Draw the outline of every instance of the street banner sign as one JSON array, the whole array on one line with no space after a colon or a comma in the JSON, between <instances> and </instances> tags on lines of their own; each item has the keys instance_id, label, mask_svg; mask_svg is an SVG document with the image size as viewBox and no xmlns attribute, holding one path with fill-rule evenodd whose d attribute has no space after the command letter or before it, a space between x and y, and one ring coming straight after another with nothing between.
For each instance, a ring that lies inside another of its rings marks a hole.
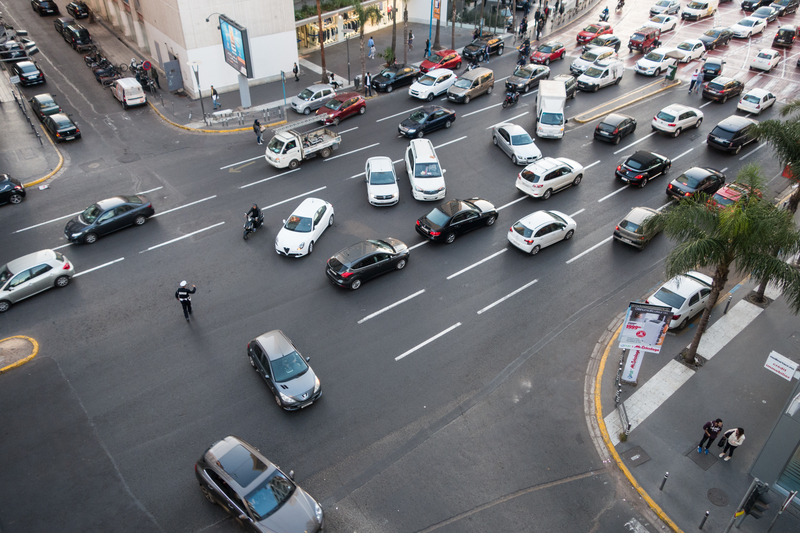
<instances>
[{"instance_id":1,"label":"street banner sign","mask_svg":"<svg viewBox=\"0 0 800 533\"><path fill-rule=\"evenodd\" d=\"M441 5L441 0L433 0L433 18L437 20L440 20Z\"/></svg>"},{"instance_id":2,"label":"street banner sign","mask_svg":"<svg viewBox=\"0 0 800 533\"><path fill-rule=\"evenodd\" d=\"M644 355L645 351L638 349L631 349L628 355L622 375L621 380L627 383L636 383Z\"/></svg>"},{"instance_id":3,"label":"street banner sign","mask_svg":"<svg viewBox=\"0 0 800 533\"><path fill-rule=\"evenodd\" d=\"M789 381L791 381L798 367L798 364L776 352L772 351L768 356L764 367Z\"/></svg>"},{"instance_id":4,"label":"street banner sign","mask_svg":"<svg viewBox=\"0 0 800 533\"><path fill-rule=\"evenodd\" d=\"M652 353L660 353L672 315L672 308L635 302L631 302L626 315L619 338L619 347L624 349L639 350Z\"/></svg>"}]
</instances>

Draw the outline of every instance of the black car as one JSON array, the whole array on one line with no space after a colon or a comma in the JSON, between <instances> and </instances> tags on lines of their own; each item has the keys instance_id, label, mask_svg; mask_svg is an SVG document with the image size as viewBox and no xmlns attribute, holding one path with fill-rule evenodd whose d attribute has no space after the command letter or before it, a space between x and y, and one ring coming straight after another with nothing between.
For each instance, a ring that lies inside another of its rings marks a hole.
<instances>
[{"instance_id":1,"label":"black car","mask_svg":"<svg viewBox=\"0 0 800 533\"><path fill-rule=\"evenodd\" d=\"M713 50L719 46L728 45L733 37L733 31L726 27L715 27L708 30L702 34L699 38L705 46L706 50Z\"/></svg>"},{"instance_id":2,"label":"black car","mask_svg":"<svg viewBox=\"0 0 800 533\"><path fill-rule=\"evenodd\" d=\"M712 80L722 75L723 66L726 62L720 57L708 57L704 63L701 72L703 76L703 80Z\"/></svg>"},{"instance_id":3,"label":"black car","mask_svg":"<svg viewBox=\"0 0 800 533\"><path fill-rule=\"evenodd\" d=\"M64 30L62 34L63 37L66 42L71 45L74 50L77 50L92 44L92 39L88 30L81 25L76 23L67 26Z\"/></svg>"},{"instance_id":4,"label":"black car","mask_svg":"<svg viewBox=\"0 0 800 533\"><path fill-rule=\"evenodd\" d=\"M720 76L715 78L703 86L702 97L724 103L731 97L741 95L745 87L743 82L730 78Z\"/></svg>"},{"instance_id":5,"label":"black car","mask_svg":"<svg viewBox=\"0 0 800 533\"><path fill-rule=\"evenodd\" d=\"M73 18L67 17L60 17L55 19L53 23L54 25L55 31L59 34L63 36L63 32L65 28L75 22Z\"/></svg>"},{"instance_id":6,"label":"black car","mask_svg":"<svg viewBox=\"0 0 800 533\"><path fill-rule=\"evenodd\" d=\"M55 138L55 142L62 142L81 138L81 133L78 127L72 121L67 114L61 113L57 113L52 115L47 116L42 119L42 123L46 130Z\"/></svg>"},{"instance_id":7,"label":"black car","mask_svg":"<svg viewBox=\"0 0 800 533\"><path fill-rule=\"evenodd\" d=\"M707 168L693 167L686 171L676 178L667 186L666 195L679 199L691 197L700 194L712 195L721 187L725 184L726 176L721 172L711 168Z\"/></svg>"},{"instance_id":8,"label":"black car","mask_svg":"<svg viewBox=\"0 0 800 533\"><path fill-rule=\"evenodd\" d=\"M414 112L398 126L400 134L412 138L414 137L421 138L427 133L442 128L449 128L456 119L456 114L454 110L445 108L440 106L425 106Z\"/></svg>"},{"instance_id":9,"label":"black car","mask_svg":"<svg viewBox=\"0 0 800 533\"><path fill-rule=\"evenodd\" d=\"M417 220L415 228L419 234L433 241L442 241L448 244L452 243L455 239L459 235L480 227L493 225L497 218L498 212L494 205L487 201L479 198L474 197L467 200L452 200L441 205Z\"/></svg>"},{"instance_id":10,"label":"black car","mask_svg":"<svg viewBox=\"0 0 800 533\"><path fill-rule=\"evenodd\" d=\"M792 47L797 35L797 28L793 25L784 25L777 30L772 43L773 47Z\"/></svg>"},{"instance_id":11,"label":"black car","mask_svg":"<svg viewBox=\"0 0 800 533\"><path fill-rule=\"evenodd\" d=\"M19 76L20 81L18 82L23 86L29 86L47 82L46 81L45 76L36 63L31 61L20 61L12 65L12 75Z\"/></svg>"},{"instance_id":12,"label":"black car","mask_svg":"<svg viewBox=\"0 0 800 533\"><path fill-rule=\"evenodd\" d=\"M779 11L769 6L764 6L759 8L750 15L752 17L759 18L765 20L767 24L776 21L779 15Z\"/></svg>"},{"instance_id":13,"label":"black car","mask_svg":"<svg viewBox=\"0 0 800 533\"><path fill-rule=\"evenodd\" d=\"M474 58L484 58L487 45L489 46L489 54L491 55L495 54L502 55L504 50L504 41L500 36L493 34L487 34L476 39L470 44L465 47L462 52L462 57L471 60Z\"/></svg>"},{"instance_id":14,"label":"black car","mask_svg":"<svg viewBox=\"0 0 800 533\"><path fill-rule=\"evenodd\" d=\"M645 187L650 180L668 172L671 166L671 160L659 154L647 151L637 151L618 166L615 172L616 176L625 182L633 185L637 185L641 188Z\"/></svg>"},{"instance_id":15,"label":"black car","mask_svg":"<svg viewBox=\"0 0 800 533\"><path fill-rule=\"evenodd\" d=\"M36 115L42 121L44 117L58 113L62 113L62 109L60 107L55 101L52 95L48 93L44 93L35 96L29 100L31 107Z\"/></svg>"},{"instance_id":16,"label":"black car","mask_svg":"<svg viewBox=\"0 0 800 533\"><path fill-rule=\"evenodd\" d=\"M350 288L356 290L366 281L382 274L396 270L401 270L406 266L409 256L409 249L402 241L392 238L388 238L380 240L365 240L353 245L338 252L329 259L326 266L326 273L329 279L337 286Z\"/></svg>"},{"instance_id":17,"label":"black car","mask_svg":"<svg viewBox=\"0 0 800 533\"><path fill-rule=\"evenodd\" d=\"M119 196L103 200L88 207L79 215L68 222L64 230L66 237L70 242L91 244L95 242L99 237L132 225L141 226L155 213L151 203L142 195L133 196Z\"/></svg>"},{"instance_id":18,"label":"black car","mask_svg":"<svg viewBox=\"0 0 800 533\"><path fill-rule=\"evenodd\" d=\"M768 5L778 10L779 16L785 16L785 15L797 12L798 8L800 4L800 0L777 0Z\"/></svg>"},{"instance_id":19,"label":"black car","mask_svg":"<svg viewBox=\"0 0 800 533\"><path fill-rule=\"evenodd\" d=\"M397 67L389 67L385 68L376 76L372 80L372 85L374 89L381 91L392 92L395 88L410 85L420 76L420 72L418 68L410 66L399 66Z\"/></svg>"},{"instance_id":20,"label":"black car","mask_svg":"<svg viewBox=\"0 0 800 533\"><path fill-rule=\"evenodd\" d=\"M38 12L41 17L47 14L59 14L59 7L54 1L50 0L31 0L31 3L33 11Z\"/></svg>"},{"instance_id":21,"label":"black car","mask_svg":"<svg viewBox=\"0 0 800 533\"><path fill-rule=\"evenodd\" d=\"M754 11L760 7L770 5L772 2L772 0L745 0L741 2L741 9L744 11L750 11L750 12Z\"/></svg>"},{"instance_id":22,"label":"black car","mask_svg":"<svg viewBox=\"0 0 800 533\"><path fill-rule=\"evenodd\" d=\"M83 2L79 1L80 2L73 2L69 3L66 7L66 11L76 19L89 18L89 9L87 5Z\"/></svg>"},{"instance_id":23,"label":"black car","mask_svg":"<svg viewBox=\"0 0 800 533\"><path fill-rule=\"evenodd\" d=\"M507 79L505 84L507 89L511 91L527 93L532 87L538 87L540 79L549 79L550 73L550 68L546 66L538 66L534 64L528 64L523 66L517 66L512 75Z\"/></svg>"},{"instance_id":24,"label":"black car","mask_svg":"<svg viewBox=\"0 0 800 533\"><path fill-rule=\"evenodd\" d=\"M627 135L635 131L637 123L633 117L616 113L612 113L603 119L596 127L594 133L594 138L601 140L608 141L616 145Z\"/></svg>"},{"instance_id":25,"label":"black car","mask_svg":"<svg viewBox=\"0 0 800 533\"><path fill-rule=\"evenodd\" d=\"M560 74L554 77L552 81L559 81L564 83L567 97L574 99L578 91L577 79L573 76L569 74Z\"/></svg>"},{"instance_id":26,"label":"black car","mask_svg":"<svg viewBox=\"0 0 800 533\"><path fill-rule=\"evenodd\" d=\"M722 121L708 134L707 141L708 146L720 149L738 154L744 146L756 141L758 138L750 136L750 132L753 127L759 123L755 120L737 115L733 115Z\"/></svg>"},{"instance_id":27,"label":"black car","mask_svg":"<svg viewBox=\"0 0 800 533\"><path fill-rule=\"evenodd\" d=\"M14 204L18 204L22 202L26 195L26 191L20 181L11 177L7 174L0 174L0 205L8 203Z\"/></svg>"},{"instance_id":28,"label":"black car","mask_svg":"<svg viewBox=\"0 0 800 533\"><path fill-rule=\"evenodd\" d=\"M621 41L618 36L611 34L605 34L596 37L588 43L583 46L583 51L586 51L592 48L599 47L607 47L614 48L615 52L618 52L621 46Z\"/></svg>"}]
</instances>

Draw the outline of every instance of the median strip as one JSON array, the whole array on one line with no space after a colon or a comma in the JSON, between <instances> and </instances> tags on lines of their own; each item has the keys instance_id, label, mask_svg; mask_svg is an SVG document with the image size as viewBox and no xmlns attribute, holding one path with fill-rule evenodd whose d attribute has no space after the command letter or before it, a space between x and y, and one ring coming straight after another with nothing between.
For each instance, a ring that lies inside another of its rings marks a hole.
<instances>
[{"instance_id":1,"label":"median strip","mask_svg":"<svg viewBox=\"0 0 800 533\"><path fill-rule=\"evenodd\" d=\"M581 125L592 121L611 113L619 110L664 91L674 88L682 83L680 80L676 80L674 83L660 88L654 91L634 99L612 108L606 110L598 114L584 118L575 117L573 120ZM662 81L658 81L643 87L605 104L592 109L586 112L583 116L598 109L602 108L609 103L619 100L619 99L630 95L653 86L658 83L662 83Z\"/></svg>"}]
</instances>

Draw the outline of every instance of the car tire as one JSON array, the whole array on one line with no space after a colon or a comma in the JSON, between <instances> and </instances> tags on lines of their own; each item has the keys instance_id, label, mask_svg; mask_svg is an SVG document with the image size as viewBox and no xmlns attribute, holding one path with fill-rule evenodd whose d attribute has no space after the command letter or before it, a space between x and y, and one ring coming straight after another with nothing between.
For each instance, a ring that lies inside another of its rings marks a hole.
<instances>
[{"instance_id":1,"label":"car tire","mask_svg":"<svg viewBox=\"0 0 800 533\"><path fill-rule=\"evenodd\" d=\"M288 167L290 170L294 170L298 168L300 164L298 160L294 159L289 162Z\"/></svg>"},{"instance_id":2,"label":"car tire","mask_svg":"<svg viewBox=\"0 0 800 533\"><path fill-rule=\"evenodd\" d=\"M446 244L452 244L454 241L456 237L455 233L452 233L452 232L447 235L445 240Z\"/></svg>"},{"instance_id":3,"label":"car tire","mask_svg":"<svg viewBox=\"0 0 800 533\"><path fill-rule=\"evenodd\" d=\"M362 282L359 278L355 278L351 283L349 288L353 290L357 290L361 287L362 283Z\"/></svg>"},{"instance_id":4,"label":"car tire","mask_svg":"<svg viewBox=\"0 0 800 533\"><path fill-rule=\"evenodd\" d=\"M333 225L334 221L334 214L331 214L331 215L328 222L328 227L331 227Z\"/></svg>"},{"instance_id":5,"label":"car tire","mask_svg":"<svg viewBox=\"0 0 800 533\"><path fill-rule=\"evenodd\" d=\"M431 92L426 98L427 101L429 102L433 100L434 96L433 92L432 94Z\"/></svg>"},{"instance_id":6,"label":"car tire","mask_svg":"<svg viewBox=\"0 0 800 533\"><path fill-rule=\"evenodd\" d=\"M92 244L96 242L97 240L97 235L94 233L88 233L84 238L84 242L87 244Z\"/></svg>"},{"instance_id":7,"label":"car tire","mask_svg":"<svg viewBox=\"0 0 800 533\"><path fill-rule=\"evenodd\" d=\"M722 97L721 104L725 104L728 99L728 96L726 95Z\"/></svg>"},{"instance_id":8,"label":"car tire","mask_svg":"<svg viewBox=\"0 0 800 533\"><path fill-rule=\"evenodd\" d=\"M143 215L138 215L134 220L134 225L139 226L141 226L145 224L147 219L148 218Z\"/></svg>"},{"instance_id":9,"label":"car tire","mask_svg":"<svg viewBox=\"0 0 800 533\"><path fill-rule=\"evenodd\" d=\"M490 95L493 91L493 85L491 85L487 90L487 95Z\"/></svg>"},{"instance_id":10,"label":"car tire","mask_svg":"<svg viewBox=\"0 0 800 533\"><path fill-rule=\"evenodd\" d=\"M672 134L673 138L677 138L680 134L682 130L682 128L678 127Z\"/></svg>"},{"instance_id":11,"label":"car tire","mask_svg":"<svg viewBox=\"0 0 800 533\"><path fill-rule=\"evenodd\" d=\"M304 115L309 115L310 113L310 108L306 107L303 112Z\"/></svg>"},{"instance_id":12,"label":"car tire","mask_svg":"<svg viewBox=\"0 0 800 533\"><path fill-rule=\"evenodd\" d=\"M327 147L325 148L323 148L320 152L320 156L324 159L328 158L331 154L331 148Z\"/></svg>"},{"instance_id":13,"label":"car tire","mask_svg":"<svg viewBox=\"0 0 800 533\"><path fill-rule=\"evenodd\" d=\"M512 155L511 159L513 164L518 164L518 163L517 159L515 155Z\"/></svg>"},{"instance_id":14,"label":"car tire","mask_svg":"<svg viewBox=\"0 0 800 533\"><path fill-rule=\"evenodd\" d=\"M540 245L536 245L529 251L530 255L534 255L538 254L541 248Z\"/></svg>"},{"instance_id":15,"label":"car tire","mask_svg":"<svg viewBox=\"0 0 800 533\"><path fill-rule=\"evenodd\" d=\"M452 121L448 120L445 124L445 128L448 129L451 127L452 123Z\"/></svg>"},{"instance_id":16,"label":"car tire","mask_svg":"<svg viewBox=\"0 0 800 533\"><path fill-rule=\"evenodd\" d=\"M569 230L565 236L563 240L566 241L571 239L572 238L574 234L574 230Z\"/></svg>"},{"instance_id":17,"label":"car tire","mask_svg":"<svg viewBox=\"0 0 800 533\"><path fill-rule=\"evenodd\" d=\"M528 93L530 89L530 86L528 85L526 85L523 91L523 93Z\"/></svg>"},{"instance_id":18,"label":"car tire","mask_svg":"<svg viewBox=\"0 0 800 533\"><path fill-rule=\"evenodd\" d=\"M735 154L739 154L741 151L743 145L739 145L734 151L733 153Z\"/></svg>"},{"instance_id":19,"label":"car tire","mask_svg":"<svg viewBox=\"0 0 800 533\"><path fill-rule=\"evenodd\" d=\"M679 324L678 329L682 330L686 328L688 325L690 321L690 317L685 317L681 323Z\"/></svg>"},{"instance_id":20,"label":"car tire","mask_svg":"<svg viewBox=\"0 0 800 533\"><path fill-rule=\"evenodd\" d=\"M572 183L573 186L576 186L580 184L582 180L582 174L578 174L575 178Z\"/></svg>"},{"instance_id":21,"label":"car tire","mask_svg":"<svg viewBox=\"0 0 800 533\"><path fill-rule=\"evenodd\" d=\"M464 104L468 104L470 102L470 98L469 96L465 96L464 103Z\"/></svg>"},{"instance_id":22,"label":"car tire","mask_svg":"<svg viewBox=\"0 0 800 533\"><path fill-rule=\"evenodd\" d=\"M550 64L550 60L551 59L547 58L544 63L546 66Z\"/></svg>"},{"instance_id":23,"label":"car tire","mask_svg":"<svg viewBox=\"0 0 800 533\"><path fill-rule=\"evenodd\" d=\"M617 145L620 143L622 137L618 136L617 137L616 136L612 142L612 144Z\"/></svg>"},{"instance_id":24,"label":"car tire","mask_svg":"<svg viewBox=\"0 0 800 533\"><path fill-rule=\"evenodd\" d=\"M423 130L419 130L417 134L416 133L416 137L422 139L424 135L424 131Z\"/></svg>"},{"instance_id":25,"label":"car tire","mask_svg":"<svg viewBox=\"0 0 800 533\"><path fill-rule=\"evenodd\" d=\"M360 108L359 113L360 114L362 115L365 114L366 110L366 106L364 106Z\"/></svg>"},{"instance_id":26,"label":"car tire","mask_svg":"<svg viewBox=\"0 0 800 533\"><path fill-rule=\"evenodd\" d=\"M598 92L599 89L599 85L595 85L593 89L593 91L594 93Z\"/></svg>"},{"instance_id":27,"label":"car tire","mask_svg":"<svg viewBox=\"0 0 800 533\"><path fill-rule=\"evenodd\" d=\"M310 241L308 247L308 249L306 255L311 255L313 251L314 242L312 241Z\"/></svg>"},{"instance_id":28,"label":"car tire","mask_svg":"<svg viewBox=\"0 0 800 533\"><path fill-rule=\"evenodd\" d=\"M547 189L541 197L542 200L547 200L551 197L552 193L552 189Z\"/></svg>"},{"instance_id":29,"label":"car tire","mask_svg":"<svg viewBox=\"0 0 800 533\"><path fill-rule=\"evenodd\" d=\"M402 270L406 265L407 264L407 260L406 259L402 259L397 263L395 268L398 270Z\"/></svg>"},{"instance_id":30,"label":"car tire","mask_svg":"<svg viewBox=\"0 0 800 533\"><path fill-rule=\"evenodd\" d=\"M278 406L282 408L283 408L283 406L279 397L280 396L274 395L274 397Z\"/></svg>"},{"instance_id":31,"label":"car tire","mask_svg":"<svg viewBox=\"0 0 800 533\"><path fill-rule=\"evenodd\" d=\"M661 69L659 68L655 70L654 77L659 77L661 74Z\"/></svg>"},{"instance_id":32,"label":"car tire","mask_svg":"<svg viewBox=\"0 0 800 533\"><path fill-rule=\"evenodd\" d=\"M9 203L14 204L18 204L22 202L23 201L23 197L21 195L17 194L12 194L9 198Z\"/></svg>"},{"instance_id":33,"label":"car tire","mask_svg":"<svg viewBox=\"0 0 800 533\"><path fill-rule=\"evenodd\" d=\"M393 91L393 87L392 85L388 85L386 89L387 94L388 93L391 93Z\"/></svg>"},{"instance_id":34,"label":"car tire","mask_svg":"<svg viewBox=\"0 0 800 533\"><path fill-rule=\"evenodd\" d=\"M495 222L497 217L495 216L497 215L491 215L486 221L486 225L488 226L492 226Z\"/></svg>"},{"instance_id":35,"label":"car tire","mask_svg":"<svg viewBox=\"0 0 800 533\"><path fill-rule=\"evenodd\" d=\"M252 356L249 356L248 358L251 365L253 369L257 372L258 372L258 369Z\"/></svg>"},{"instance_id":36,"label":"car tire","mask_svg":"<svg viewBox=\"0 0 800 533\"><path fill-rule=\"evenodd\" d=\"M455 69L457 70L461 68L462 64L460 61L456 64Z\"/></svg>"},{"instance_id":37,"label":"car tire","mask_svg":"<svg viewBox=\"0 0 800 533\"><path fill-rule=\"evenodd\" d=\"M213 504L216 504L216 502L211 494L207 488L207 487L201 484L200 489L206 499Z\"/></svg>"},{"instance_id":38,"label":"car tire","mask_svg":"<svg viewBox=\"0 0 800 533\"><path fill-rule=\"evenodd\" d=\"M493 135L492 141L493 139L493 144L496 146L498 144L497 137Z\"/></svg>"},{"instance_id":39,"label":"car tire","mask_svg":"<svg viewBox=\"0 0 800 533\"><path fill-rule=\"evenodd\" d=\"M641 182L639 185L639 188L643 188L646 187L646 186L649 181L649 179L645 177Z\"/></svg>"},{"instance_id":40,"label":"car tire","mask_svg":"<svg viewBox=\"0 0 800 533\"><path fill-rule=\"evenodd\" d=\"M334 126L338 126L340 122L339 118L337 116L332 122L332 123Z\"/></svg>"},{"instance_id":41,"label":"car tire","mask_svg":"<svg viewBox=\"0 0 800 533\"><path fill-rule=\"evenodd\" d=\"M498 50L497 55L499 56L503 55L504 49L505 48L501 46Z\"/></svg>"}]
</instances>

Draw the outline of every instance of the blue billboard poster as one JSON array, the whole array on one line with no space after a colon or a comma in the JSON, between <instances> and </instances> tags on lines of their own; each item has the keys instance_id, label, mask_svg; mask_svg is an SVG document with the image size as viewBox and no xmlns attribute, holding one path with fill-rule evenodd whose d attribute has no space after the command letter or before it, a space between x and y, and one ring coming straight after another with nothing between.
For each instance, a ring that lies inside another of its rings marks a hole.
<instances>
[{"instance_id":1,"label":"blue billboard poster","mask_svg":"<svg viewBox=\"0 0 800 533\"><path fill-rule=\"evenodd\" d=\"M221 35L225 59L226 63L233 67L237 72L248 78L252 78L253 74L249 48L249 42L246 29L223 15L219 15L219 19Z\"/></svg>"}]
</instances>

